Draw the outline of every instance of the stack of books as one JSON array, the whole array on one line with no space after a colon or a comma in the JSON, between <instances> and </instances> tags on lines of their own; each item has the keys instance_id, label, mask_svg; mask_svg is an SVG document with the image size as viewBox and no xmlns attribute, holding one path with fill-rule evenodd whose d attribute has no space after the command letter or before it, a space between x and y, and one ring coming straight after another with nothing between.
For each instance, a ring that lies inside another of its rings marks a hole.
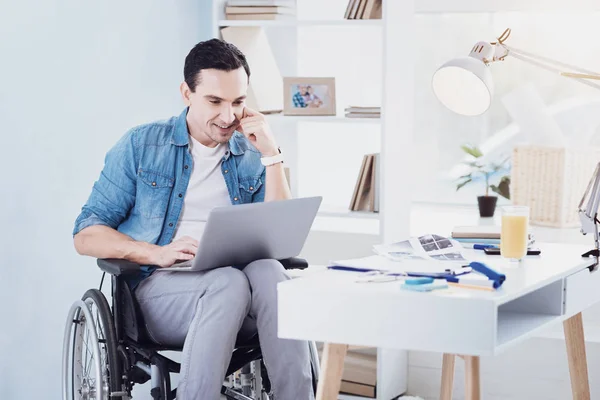
<instances>
[{"instance_id":1,"label":"stack of books","mask_svg":"<svg viewBox=\"0 0 600 400\"><path fill-rule=\"evenodd\" d=\"M296 9L294 0L228 0L225 10L226 20L271 20L290 19L294 18Z\"/></svg>"},{"instance_id":2,"label":"stack of books","mask_svg":"<svg viewBox=\"0 0 600 400\"><path fill-rule=\"evenodd\" d=\"M379 212L379 153L369 154L364 155L360 171L358 176L349 208L352 211L358 211Z\"/></svg>"},{"instance_id":3,"label":"stack of books","mask_svg":"<svg viewBox=\"0 0 600 400\"><path fill-rule=\"evenodd\" d=\"M346 108L345 109L345 117L350 118L380 118L381 114L381 107L369 107L351 106Z\"/></svg>"},{"instance_id":4,"label":"stack of books","mask_svg":"<svg viewBox=\"0 0 600 400\"><path fill-rule=\"evenodd\" d=\"M382 0L348 0L348 5L344 17L346 19L382 19Z\"/></svg>"},{"instance_id":5,"label":"stack of books","mask_svg":"<svg viewBox=\"0 0 600 400\"><path fill-rule=\"evenodd\" d=\"M501 226L493 225L485 225L481 226L458 226L454 227L451 236L455 240L461 243L466 247L470 247L474 244L481 244L500 245L501 233ZM528 238L528 245L531 246L535 241L534 235L530 232Z\"/></svg>"}]
</instances>

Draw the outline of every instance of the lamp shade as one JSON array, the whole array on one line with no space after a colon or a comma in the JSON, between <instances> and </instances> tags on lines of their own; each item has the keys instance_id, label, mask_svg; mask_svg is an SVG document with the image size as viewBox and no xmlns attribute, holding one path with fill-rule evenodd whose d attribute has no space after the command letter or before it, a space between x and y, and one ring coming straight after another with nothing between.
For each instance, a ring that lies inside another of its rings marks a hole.
<instances>
[{"instance_id":1,"label":"lamp shade","mask_svg":"<svg viewBox=\"0 0 600 400\"><path fill-rule=\"evenodd\" d=\"M482 61L470 56L450 60L437 69L433 77L432 82L432 87L434 92L437 97L446 107L460 115L472 116L476 116L484 113L490 106L494 90L492 77L487 65Z\"/></svg>"}]
</instances>

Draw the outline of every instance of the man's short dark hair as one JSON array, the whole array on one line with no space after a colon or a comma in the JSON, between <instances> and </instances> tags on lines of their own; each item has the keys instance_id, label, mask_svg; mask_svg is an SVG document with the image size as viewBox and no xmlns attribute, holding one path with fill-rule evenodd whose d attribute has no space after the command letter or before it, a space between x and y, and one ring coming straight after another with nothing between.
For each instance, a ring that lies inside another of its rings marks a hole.
<instances>
[{"instance_id":1,"label":"man's short dark hair","mask_svg":"<svg viewBox=\"0 0 600 400\"><path fill-rule=\"evenodd\" d=\"M238 48L232 44L216 38L206 41L200 42L194 46L185 59L184 72L184 78L191 91L195 92L196 87L201 81L201 70L206 69L215 69L228 72L243 67L250 78L250 70L244 54Z\"/></svg>"}]
</instances>

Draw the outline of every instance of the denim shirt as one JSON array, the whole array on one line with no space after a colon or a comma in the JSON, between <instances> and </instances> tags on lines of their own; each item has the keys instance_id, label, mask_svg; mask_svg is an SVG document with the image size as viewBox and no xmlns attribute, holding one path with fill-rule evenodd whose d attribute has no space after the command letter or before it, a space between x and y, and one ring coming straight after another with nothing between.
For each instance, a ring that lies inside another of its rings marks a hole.
<instances>
[{"instance_id":1,"label":"denim shirt","mask_svg":"<svg viewBox=\"0 0 600 400\"><path fill-rule=\"evenodd\" d=\"M180 216L193 165L193 160L189 150L189 134L186 121L187 107L180 116L136 127L127 132L106 155L104 167L98 180L94 183L92 192L76 220L73 235L85 228L94 225L108 226L136 240L162 246L171 243ZM260 154L241 133L236 131L229 141L229 147L220 164L232 205L265 201L265 168L260 161ZM143 266L141 274L128 279L129 285L134 288L155 270L155 266Z\"/></svg>"}]
</instances>

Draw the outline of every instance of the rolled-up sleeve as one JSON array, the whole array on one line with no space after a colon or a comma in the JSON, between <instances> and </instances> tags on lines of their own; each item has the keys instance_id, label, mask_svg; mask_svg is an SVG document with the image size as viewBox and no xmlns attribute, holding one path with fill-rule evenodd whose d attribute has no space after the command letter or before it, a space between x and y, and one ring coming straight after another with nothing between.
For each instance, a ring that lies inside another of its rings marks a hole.
<instances>
[{"instance_id":1,"label":"rolled-up sleeve","mask_svg":"<svg viewBox=\"0 0 600 400\"><path fill-rule=\"evenodd\" d=\"M266 188L266 169L264 169L262 173L260 178L262 182L262 184L260 188L254 194L252 198L252 202L255 203L260 202L264 202L265 198Z\"/></svg>"},{"instance_id":2,"label":"rolled-up sleeve","mask_svg":"<svg viewBox=\"0 0 600 400\"><path fill-rule=\"evenodd\" d=\"M136 156L135 131L132 130L122 137L109 151L106 155L103 169L98 180L94 183L91 194L76 220L74 225L73 236L85 228L94 225L104 225L116 229L127 216L135 202L136 186Z\"/></svg>"}]
</instances>

